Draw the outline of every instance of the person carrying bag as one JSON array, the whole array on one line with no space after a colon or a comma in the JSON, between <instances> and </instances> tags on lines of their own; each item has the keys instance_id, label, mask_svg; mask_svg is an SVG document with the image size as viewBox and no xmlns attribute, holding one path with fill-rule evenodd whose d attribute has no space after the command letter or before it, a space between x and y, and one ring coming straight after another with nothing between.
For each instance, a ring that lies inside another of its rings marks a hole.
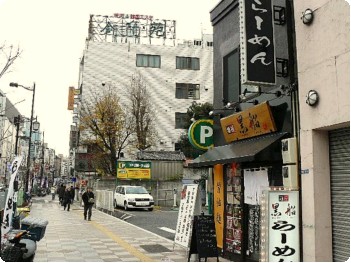
<instances>
[{"instance_id":1,"label":"person carrying bag","mask_svg":"<svg viewBox=\"0 0 351 263\"><path fill-rule=\"evenodd\" d=\"M92 212L92 208L95 202L95 199L94 194L91 187L88 187L86 192L82 195L82 199L84 204L84 220L87 220L87 215L88 217L88 221L91 221Z\"/></svg>"}]
</instances>

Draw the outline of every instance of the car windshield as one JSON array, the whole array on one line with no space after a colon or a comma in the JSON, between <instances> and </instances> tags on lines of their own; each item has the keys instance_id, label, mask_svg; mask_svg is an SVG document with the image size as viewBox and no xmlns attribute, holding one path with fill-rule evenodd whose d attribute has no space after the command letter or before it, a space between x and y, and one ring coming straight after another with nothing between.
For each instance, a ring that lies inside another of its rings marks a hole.
<instances>
[{"instance_id":1,"label":"car windshield","mask_svg":"<svg viewBox=\"0 0 351 263\"><path fill-rule=\"evenodd\" d=\"M148 193L144 187L127 187L126 190L126 194L148 194Z\"/></svg>"}]
</instances>

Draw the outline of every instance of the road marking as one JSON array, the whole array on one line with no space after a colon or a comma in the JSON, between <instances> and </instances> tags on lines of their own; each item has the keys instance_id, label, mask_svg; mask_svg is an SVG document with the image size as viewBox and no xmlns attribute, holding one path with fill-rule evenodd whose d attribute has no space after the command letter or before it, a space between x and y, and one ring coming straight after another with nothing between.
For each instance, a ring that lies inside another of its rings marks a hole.
<instances>
[{"instance_id":1,"label":"road marking","mask_svg":"<svg viewBox=\"0 0 351 263\"><path fill-rule=\"evenodd\" d=\"M127 216L122 219L125 220L126 220L132 217L133 216Z\"/></svg>"},{"instance_id":2,"label":"road marking","mask_svg":"<svg viewBox=\"0 0 351 263\"><path fill-rule=\"evenodd\" d=\"M159 227L159 229L163 230L170 233L175 234L176 231L172 229L165 227Z\"/></svg>"}]
</instances>

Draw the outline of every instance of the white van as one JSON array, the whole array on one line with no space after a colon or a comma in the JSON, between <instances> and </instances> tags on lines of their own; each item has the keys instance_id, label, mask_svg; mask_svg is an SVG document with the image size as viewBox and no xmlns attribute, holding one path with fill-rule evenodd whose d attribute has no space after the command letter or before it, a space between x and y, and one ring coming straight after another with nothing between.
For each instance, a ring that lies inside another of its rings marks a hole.
<instances>
[{"instance_id":1,"label":"white van","mask_svg":"<svg viewBox=\"0 0 351 263\"><path fill-rule=\"evenodd\" d=\"M147 209L152 212L154 206L154 202L153 198L147 191L143 186L117 186L115 190L114 197L114 204L115 208L120 207L124 207L125 211L126 210L133 208L142 209Z\"/></svg>"}]
</instances>

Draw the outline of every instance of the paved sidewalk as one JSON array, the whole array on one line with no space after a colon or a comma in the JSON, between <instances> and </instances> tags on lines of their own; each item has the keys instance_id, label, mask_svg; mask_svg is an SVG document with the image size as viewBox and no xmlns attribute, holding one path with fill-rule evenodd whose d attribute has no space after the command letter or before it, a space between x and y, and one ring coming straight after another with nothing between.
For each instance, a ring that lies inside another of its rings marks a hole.
<instances>
[{"instance_id":1,"label":"paved sidewalk","mask_svg":"<svg viewBox=\"0 0 351 263\"><path fill-rule=\"evenodd\" d=\"M185 249L176 245L170 240L130 224L124 221L94 209L93 210L92 221L85 221L83 218L83 208L76 204L72 205L70 211L64 211L62 206L59 205L58 200L51 201L51 196L34 198L30 216L47 219L49 223L47 226L44 238L37 243L37 252L34 261L37 262L115 262L119 261L140 262L157 262L166 261L187 262L187 254ZM210 262L215 259L209 258ZM226 261L221 258L220 261Z\"/></svg>"}]
</instances>

